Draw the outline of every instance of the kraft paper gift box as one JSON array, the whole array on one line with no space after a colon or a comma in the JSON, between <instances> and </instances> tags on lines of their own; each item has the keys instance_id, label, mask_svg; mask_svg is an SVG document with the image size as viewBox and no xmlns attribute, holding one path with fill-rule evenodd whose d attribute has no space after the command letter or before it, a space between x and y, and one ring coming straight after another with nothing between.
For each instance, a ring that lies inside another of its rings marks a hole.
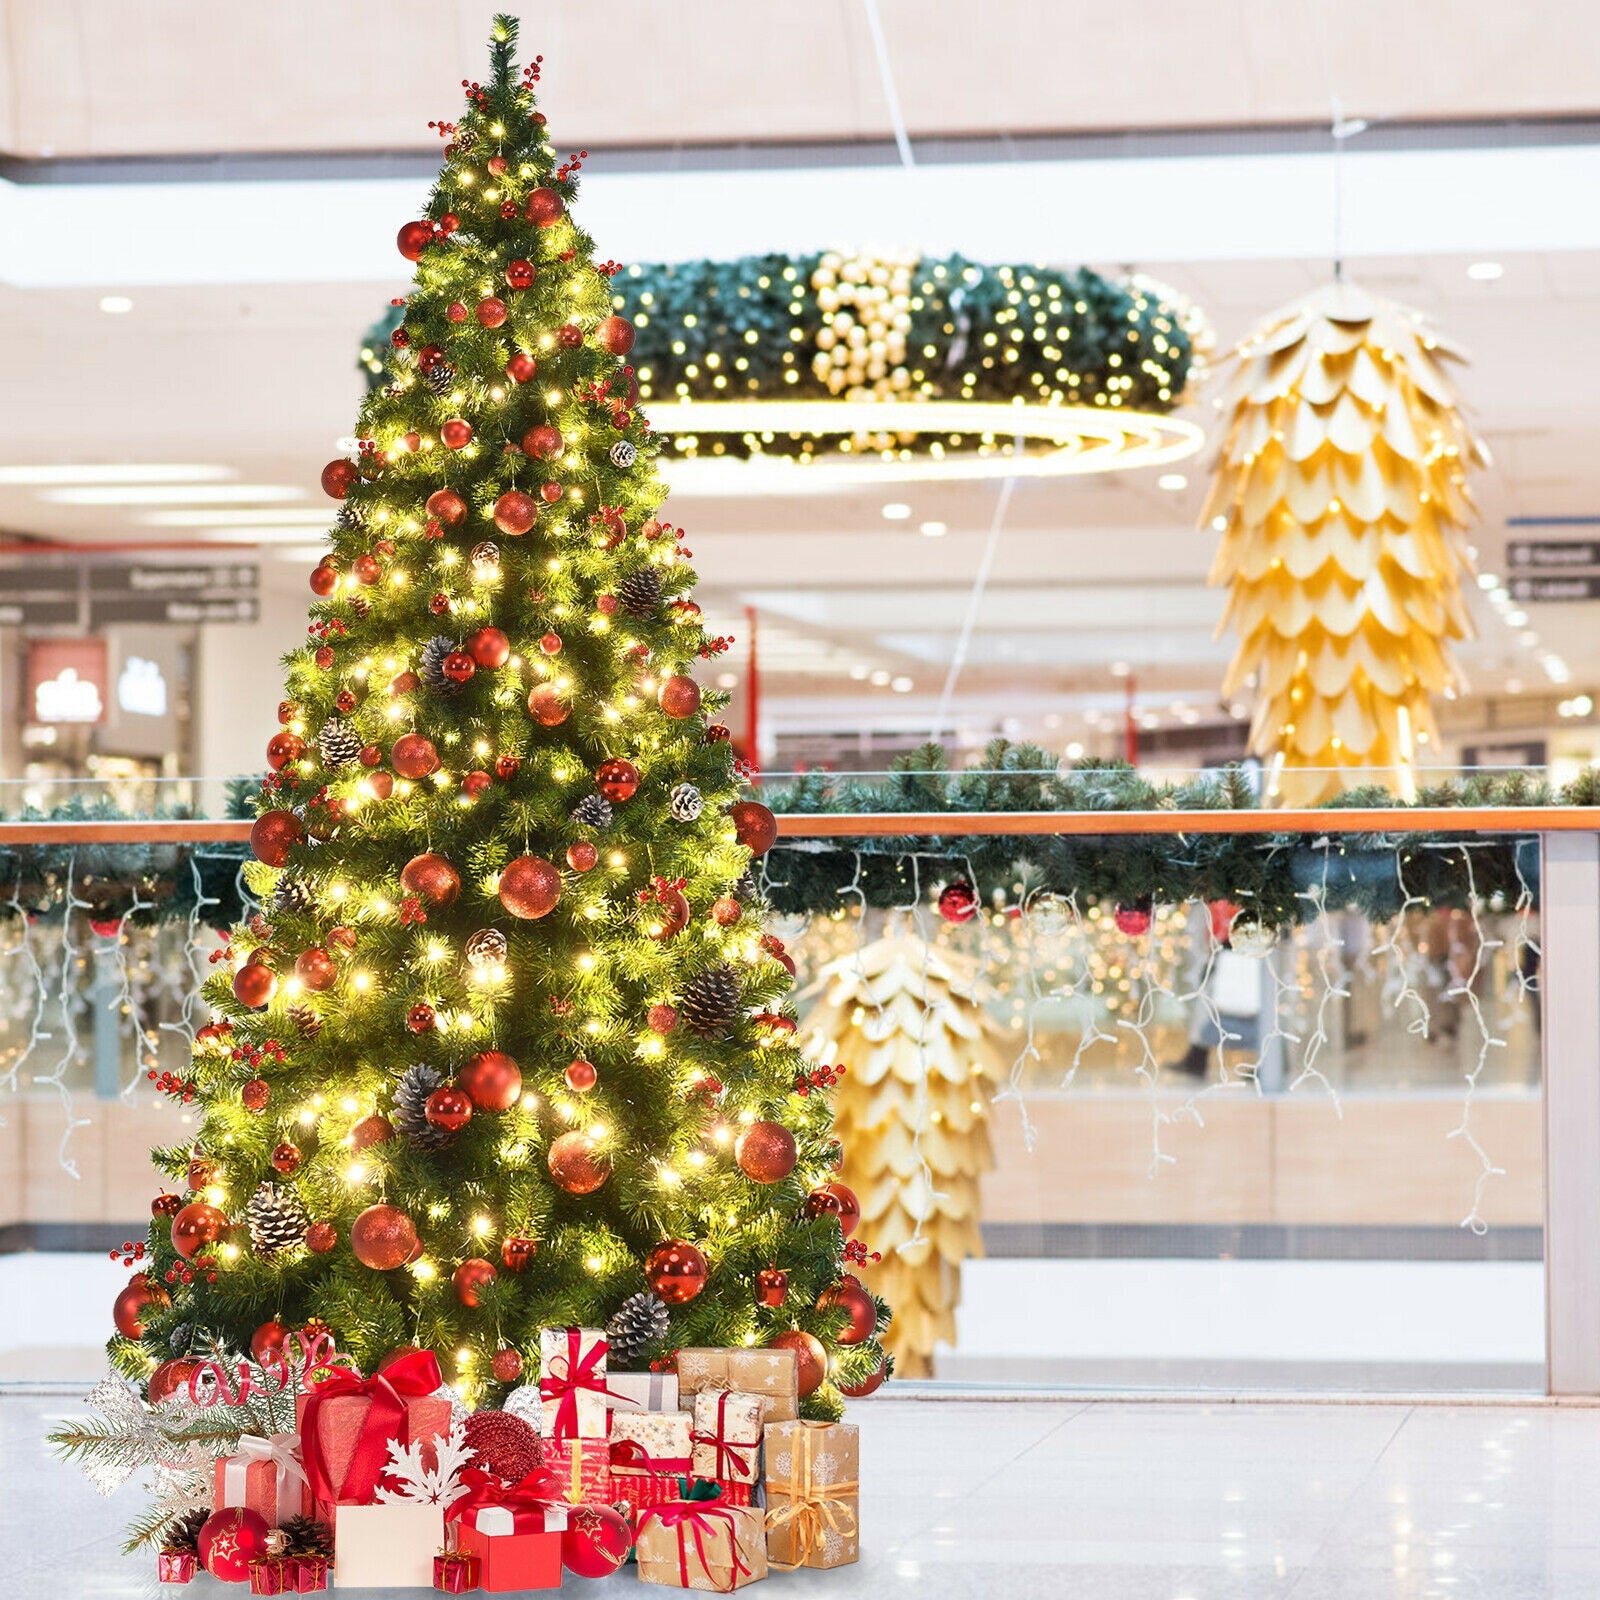
<instances>
[{"instance_id":1,"label":"kraft paper gift box","mask_svg":"<svg viewBox=\"0 0 1600 1600\"><path fill-rule=\"evenodd\" d=\"M403 1503L337 1506L334 1525L335 1537L334 1588L431 1588L436 1554L444 1544L444 1508L438 1504Z\"/></svg>"},{"instance_id":2,"label":"kraft paper gift box","mask_svg":"<svg viewBox=\"0 0 1600 1600\"><path fill-rule=\"evenodd\" d=\"M611 1499L610 1446L605 1439L574 1439L559 1445L546 1439L542 1448L542 1466L559 1481L561 1497L570 1504L609 1504Z\"/></svg>"},{"instance_id":3,"label":"kraft paper gift box","mask_svg":"<svg viewBox=\"0 0 1600 1600\"><path fill-rule=\"evenodd\" d=\"M694 1398L692 1441L692 1472L695 1477L752 1489L760 1481L764 1398L739 1391L703 1389Z\"/></svg>"},{"instance_id":4,"label":"kraft paper gift box","mask_svg":"<svg viewBox=\"0 0 1600 1600\"><path fill-rule=\"evenodd\" d=\"M564 1507L548 1506L538 1512L507 1506L487 1506L468 1513L453 1525L456 1552L478 1557L479 1584L488 1593L558 1588L561 1584L561 1542L567 1519Z\"/></svg>"},{"instance_id":5,"label":"kraft paper gift box","mask_svg":"<svg viewBox=\"0 0 1600 1600\"><path fill-rule=\"evenodd\" d=\"M541 1433L545 1440L564 1443L573 1438L605 1440L607 1435L607 1340L598 1329L564 1327L540 1329L540 1357Z\"/></svg>"},{"instance_id":6,"label":"kraft paper gift box","mask_svg":"<svg viewBox=\"0 0 1600 1600\"><path fill-rule=\"evenodd\" d=\"M697 1347L680 1350L677 1356L679 1403L684 1410L693 1410L691 1397L704 1390L724 1389L759 1395L765 1401L763 1421L768 1423L799 1418L799 1368L797 1352L791 1349Z\"/></svg>"},{"instance_id":7,"label":"kraft paper gift box","mask_svg":"<svg viewBox=\"0 0 1600 1600\"><path fill-rule=\"evenodd\" d=\"M610 1393L609 1404L614 1415L629 1412L676 1412L679 1408L679 1382L677 1374L670 1372L623 1373L609 1372L604 1380Z\"/></svg>"},{"instance_id":8,"label":"kraft paper gift box","mask_svg":"<svg viewBox=\"0 0 1600 1600\"><path fill-rule=\"evenodd\" d=\"M239 1507L255 1511L273 1528L311 1510L311 1496L297 1434L281 1433L265 1437L243 1435L235 1453L214 1462L214 1501L216 1508Z\"/></svg>"},{"instance_id":9,"label":"kraft paper gift box","mask_svg":"<svg viewBox=\"0 0 1600 1600\"><path fill-rule=\"evenodd\" d=\"M765 1431L767 1552L771 1567L787 1570L798 1567L829 1568L853 1563L859 1559L859 1437L855 1424L795 1421L768 1425Z\"/></svg>"},{"instance_id":10,"label":"kraft paper gift box","mask_svg":"<svg viewBox=\"0 0 1600 1600\"><path fill-rule=\"evenodd\" d=\"M636 1543L637 1573L643 1582L724 1594L766 1577L768 1568L762 1512L753 1508L729 1506L719 1501L679 1501L646 1510L640 1514Z\"/></svg>"}]
</instances>

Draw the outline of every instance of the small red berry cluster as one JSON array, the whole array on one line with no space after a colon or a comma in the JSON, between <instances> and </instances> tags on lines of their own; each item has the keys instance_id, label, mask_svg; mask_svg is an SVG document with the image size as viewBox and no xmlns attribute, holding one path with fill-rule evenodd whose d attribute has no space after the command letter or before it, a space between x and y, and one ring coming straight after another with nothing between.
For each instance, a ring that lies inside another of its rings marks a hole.
<instances>
[{"instance_id":1,"label":"small red berry cluster","mask_svg":"<svg viewBox=\"0 0 1600 1600\"><path fill-rule=\"evenodd\" d=\"M401 900L399 912L399 921L402 926L425 923L428 919L419 896L406 896Z\"/></svg>"},{"instance_id":2,"label":"small red berry cluster","mask_svg":"<svg viewBox=\"0 0 1600 1600\"><path fill-rule=\"evenodd\" d=\"M441 138L448 139L454 135L457 125L453 122L442 120L434 120L430 119L427 125L430 129L435 129ZM395 301L394 304L400 304L400 301Z\"/></svg>"},{"instance_id":3,"label":"small red berry cluster","mask_svg":"<svg viewBox=\"0 0 1600 1600\"><path fill-rule=\"evenodd\" d=\"M183 1104L188 1104L192 1102L197 1092L197 1087L193 1081L185 1079L169 1070L163 1070L158 1073L154 1068L147 1072L147 1078L154 1083L157 1091Z\"/></svg>"},{"instance_id":4,"label":"small red berry cluster","mask_svg":"<svg viewBox=\"0 0 1600 1600\"><path fill-rule=\"evenodd\" d=\"M535 56L532 61L523 67L522 75L528 87L540 80L543 60L542 54Z\"/></svg>"},{"instance_id":5,"label":"small red berry cluster","mask_svg":"<svg viewBox=\"0 0 1600 1600\"><path fill-rule=\"evenodd\" d=\"M743 781L748 781L754 777L755 771L753 763L745 758L736 758L732 764L732 771L737 778Z\"/></svg>"},{"instance_id":6,"label":"small red berry cluster","mask_svg":"<svg viewBox=\"0 0 1600 1600\"><path fill-rule=\"evenodd\" d=\"M724 1090L724 1083L714 1075L706 1074L695 1082L688 1091L688 1097L692 1098L697 1097L702 1098L709 1107Z\"/></svg>"},{"instance_id":7,"label":"small red berry cluster","mask_svg":"<svg viewBox=\"0 0 1600 1600\"><path fill-rule=\"evenodd\" d=\"M109 1253L109 1259L125 1266L130 1266L145 1258L147 1252L145 1242L124 1241L119 1248L113 1248Z\"/></svg>"},{"instance_id":8,"label":"small red berry cluster","mask_svg":"<svg viewBox=\"0 0 1600 1600\"><path fill-rule=\"evenodd\" d=\"M797 1025L795 1018L779 1013L764 1011L753 1015L752 1020L756 1025L772 1029L784 1033L793 1033Z\"/></svg>"},{"instance_id":9,"label":"small red berry cluster","mask_svg":"<svg viewBox=\"0 0 1600 1600\"><path fill-rule=\"evenodd\" d=\"M622 263L609 259L603 263L597 264L594 269L598 274L609 279L614 276L622 270Z\"/></svg>"},{"instance_id":10,"label":"small red berry cluster","mask_svg":"<svg viewBox=\"0 0 1600 1600\"><path fill-rule=\"evenodd\" d=\"M862 1241L855 1239L845 1240L842 1259L857 1264L877 1263L882 1261L881 1252L869 1250Z\"/></svg>"},{"instance_id":11,"label":"small red berry cluster","mask_svg":"<svg viewBox=\"0 0 1600 1600\"><path fill-rule=\"evenodd\" d=\"M291 789L299 789L302 780L296 775L277 772L267 774L263 780L263 790L269 794L278 792L286 786Z\"/></svg>"},{"instance_id":12,"label":"small red berry cluster","mask_svg":"<svg viewBox=\"0 0 1600 1600\"><path fill-rule=\"evenodd\" d=\"M344 623L336 619L319 619L309 624L307 631L309 636L324 640L345 635L348 631Z\"/></svg>"},{"instance_id":13,"label":"small red berry cluster","mask_svg":"<svg viewBox=\"0 0 1600 1600\"><path fill-rule=\"evenodd\" d=\"M650 885L638 892L637 897L640 904L647 904L653 901L665 903L673 893L681 893L686 885L686 878L668 879L658 875L652 878Z\"/></svg>"},{"instance_id":14,"label":"small red berry cluster","mask_svg":"<svg viewBox=\"0 0 1600 1600\"><path fill-rule=\"evenodd\" d=\"M793 1092L801 1096L807 1096L814 1090L818 1091L832 1089L841 1081L847 1070L843 1063L835 1066L822 1066L797 1074Z\"/></svg>"},{"instance_id":15,"label":"small red berry cluster","mask_svg":"<svg viewBox=\"0 0 1600 1600\"><path fill-rule=\"evenodd\" d=\"M208 1284L215 1284L217 1280L216 1260L208 1255L195 1258L192 1263L176 1263L165 1275L165 1281L169 1283L180 1282L185 1285L193 1284L198 1272Z\"/></svg>"},{"instance_id":16,"label":"small red berry cluster","mask_svg":"<svg viewBox=\"0 0 1600 1600\"><path fill-rule=\"evenodd\" d=\"M698 653L702 659L709 659L727 652L735 642L735 636L717 636L710 638L703 643Z\"/></svg>"},{"instance_id":17,"label":"small red berry cluster","mask_svg":"<svg viewBox=\"0 0 1600 1600\"><path fill-rule=\"evenodd\" d=\"M231 960L232 956L231 944L225 941L222 945L208 955L208 963L212 965Z\"/></svg>"},{"instance_id":18,"label":"small red berry cluster","mask_svg":"<svg viewBox=\"0 0 1600 1600\"><path fill-rule=\"evenodd\" d=\"M490 99L489 92L476 82L463 79L460 84L467 92L467 98L481 110L488 109Z\"/></svg>"},{"instance_id":19,"label":"small red berry cluster","mask_svg":"<svg viewBox=\"0 0 1600 1600\"><path fill-rule=\"evenodd\" d=\"M571 177L575 177L588 155L587 150L582 150L569 157L556 169L555 179L558 183L566 181Z\"/></svg>"},{"instance_id":20,"label":"small red berry cluster","mask_svg":"<svg viewBox=\"0 0 1600 1600\"><path fill-rule=\"evenodd\" d=\"M268 1038L259 1045L243 1044L234 1047L231 1053L231 1060L246 1063L253 1068L260 1068L264 1062L270 1061L275 1064L282 1064L286 1058L284 1046L274 1038Z\"/></svg>"}]
</instances>

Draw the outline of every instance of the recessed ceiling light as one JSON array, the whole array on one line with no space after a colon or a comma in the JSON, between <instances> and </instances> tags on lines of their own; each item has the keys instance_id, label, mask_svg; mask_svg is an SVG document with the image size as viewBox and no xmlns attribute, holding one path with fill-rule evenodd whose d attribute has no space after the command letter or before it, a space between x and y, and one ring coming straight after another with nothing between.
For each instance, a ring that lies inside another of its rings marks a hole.
<instances>
[{"instance_id":1,"label":"recessed ceiling light","mask_svg":"<svg viewBox=\"0 0 1600 1600\"><path fill-rule=\"evenodd\" d=\"M134 464L85 463L73 464L28 466L22 465L0 466L0 486L41 486L87 484L164 483L193 483L222 481L234 477L232 469L216 464Z\"/></svg>"},{"instance_id":2,"label":"recessed ceiling light","mask_svg":"<svg viewBox=\"0 0 1600 1600\"><path fill-rule=\"evenodd\" d=\"M1501 263L1493 261L1481 261L1470 264L1466 269L1467 276L1474 281L1486 282L1497 280L1503 276L1504 268Z\"/></svg>"},{"instance_id":3,"label":"recessed ceiling light","mask_svg":"<svg viewBox=\"0 0 1600 1600\"><path fill-rule=\"evenodd\" d=\"M1226 531L1229 525L1227 516L1220 514L1212 518L1211 526L1214 531L1221 532Z\"/></svg>"},{"instance_id":4,"label":"recessed ceiling light","mask_svg":"<svg viewBox=\"0 0 1600 1600\"><path fill-rule=\"evenodd\" d=\"M932 520L921 522L919 531L924 537L935 538L944 536L947 532L947 524L941 521Z\"/></svg>"},{"instance_id":5,"label":"recessed ceiling light","mask_svg":"<svg viewBox=\"0 0 1600 1600\"><path fill-rule=\"evenodd\" d=\"M151 485L105 485L46 489L38 497L51 503L100 506L255 502L277 502L304 498L305 490L283 485L224 484Z\"/></svg>"},{"instance_id":6,"label":"recessed ceiling light","mask_svg":"<svg viewBox=\"0 0 1600 1600\"><path fill-rule=\"evenodd\" d=\"M900 521L909 519L912 514L912 509L909 505L902 502L891 502L883 505L881 513L885 520Z\"/></svg>"},{"instance_id":7,"label":"recessed ceiling light","mask_svg":"<svg viewBox=\"0 0 1600 1600\"><path fill-rule=\"evenodd\" d=\"M122 295L106 295L99 300L99 308L103 313L112 314L124 314L130 312L133 307L133 301L129 297Z\"/></svg>"},{"instance_id":8,"label":"recessed ceiling light","mask_svg":"<svg viewBox=\"0 0 1600 1600\"><path fill-rule=\"evenodd\" d=\"M1111 664L1109 668L1110 675L1118 679L1126 678L1130 675L1131 669L1128 663L1124 661L1116 661Z\"/></svg>"},{"instance_id":9,"label":"recessed ceiling light","mask_svg":"<svg viewBox=\"0 0 1600 1600\"><path fill-rule=\"evenodd\" d=\"M880 668L871 672L869 681L876 686L885 686L890 682L891 674L887 671Z\"/></svg>"},{"instance_id":10,"label":"recessed ceiling light","mask_svg":"<svg viewBox=\"0 0 1600 1600\"><path fill-rule=\"evenodd\" d=\"M895 676L891 681L890 686L894 692L905 693L914 690L914 680L907 676Z\"/></svg>"},{"instance_id":11,"label":"recessed ceiling light","mask_svg":"<svg viewBox=\"0 0 1600 1600\"><path fill-rule=\"evenodd\" d=\"M1173 472L1160 475L1157 480L1157 487L1163 491L1176 492L1187 488L1188 480L1185 474Z\"/></svg>"},{"instance_id":12,"label":"recessed ceiling light","mask_svg":"<svg viewBox=\"0 0 1600 1600\"><path fill-rule=\"evenodd\" d=\"M1526 612L1516 609L1509 609L1504 614L1504 621L1509 627L1518 629L1522 628L1527 624L1528 618Z\"/></svg>"}]
</instances>

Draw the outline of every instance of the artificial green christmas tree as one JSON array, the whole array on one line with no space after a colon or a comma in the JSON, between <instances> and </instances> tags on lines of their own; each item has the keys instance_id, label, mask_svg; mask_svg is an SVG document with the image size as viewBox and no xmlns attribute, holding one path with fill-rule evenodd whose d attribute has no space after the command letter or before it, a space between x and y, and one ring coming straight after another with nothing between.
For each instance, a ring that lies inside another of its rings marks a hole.
<instances>
[{"instance_id":1,"label":"artificial green christmas tree","mask_svg":"<svg viewBox=\"0 0 1600 1600\"><path fill-rule=\"evenodd\" d=\"M538 66L514 69L515 22L496 19L489 81L471 85L424 216L400 228L400 251L418 264L382 387L362 405L358 459L330 462L321 482L340 505L328 552L312 574L311 638L290 655L247 877L262 903L204 992L226 1021L201 1031L189 1076L171 1087L204 1112L194 1138L155 1157L191 1194L167 1197L112 1355L131 1376L213 1343L262 1352L289 1331L320 1320L366 1371L399 1346L432 1348L470 1401L492 1401L537 1362L540 1325L613 1326L615 1366L660 1362L684 1346L792 1343L829 1366L807 1409L824 1417L882 1372L883 1348L837 1295L849 1255L828 1185L839 1155L826 1098L811 1082L781 1007L791 979L780 945L765 935L749 868L773 837L771 813L753 801L690 669L725 646L704 629L679 533L657 515L665 493L627 356L634 328L615 313L610 273L571 214L581 156L558 162L533 98Z\"/></svg>"}]
</instances>

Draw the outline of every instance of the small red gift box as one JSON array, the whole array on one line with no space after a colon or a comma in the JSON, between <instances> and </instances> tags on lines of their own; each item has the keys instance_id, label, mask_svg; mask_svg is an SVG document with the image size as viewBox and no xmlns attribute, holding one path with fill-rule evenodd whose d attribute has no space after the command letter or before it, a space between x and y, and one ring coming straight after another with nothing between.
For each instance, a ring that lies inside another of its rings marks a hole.
<instances>
[{"instance_id":1,"label":"small red gift box","mask_svg":"<svg viewBox=\"0 0 1600 1600\"><path fill-rule=\"evenodd\" d=\"M287 1591L292 1592L292 1558L268 1557L252 1560L249 1565L249 1586L251 1594L264 1595L279 1595Z\"/></svg>"},{"instance_id":2,"label":"small red gift box","mask_svg":"<svg viewBox=\"0 0 1600 1600\"><path fill-rule=\"evenodd\" d=\"M479 1558L474 1554L447 1551L438 1553L434 1560L433 1588L437 1590L450 1593L462 1593L476 1590L479 1585Z\"/></svg>"},{"instance_id":3,"label":"small red gift box","mask_svg":"<svg viewBox=\"0 0 1600 1600\"><path fill-rule=\"evenodd\" d=\"M293 1558L292 1565L294 1593L311 1593L324 1591L328 1588L329 1562L326 1557L318 1555L301 1555Z\"/></svg>"},{"instance_id":4,"label":"small red gift box","mask_svg":"<svg viewBox=\"0 0 1600 1600\"><path fill-rule=\"evenodd\" d=\"M573 1439L559 1445L547 1439L543 1442L542 1465L558 1480L560 1496L571 1504L609 1504L612 1497L610 1473L610 1445L604 1439Z\"/></svg>"},{"instance_id":5,"label":"small red gift box","mask_svg":"<svg viewBox=\"0 0 1600 1600\"><path fill-rule=\"evenodd\" d=\"M194 1551L171 1551L163 1550L157 1554L157 1576L161 1583L186 1584L194 1579L197 1569L197 1557Z\"/></svg>"},{"instance_id":6,"label":"small red gift box","mask_svg":"<svg viewBox=\"0 0 1600 1600\"><path fill-rule=\"evenodd\" d=\"M216 1460L214 1467L214 1494L216 1507L242 1507L260 1514L271 1528L310 1511L310 1490L302 1464L298 1437L291 1433L280 1433L265 1437L243 1435L234 1454Z\"/></svg>"},{"instance_id":7,"label":"small red gift box","mask_svg":"<svg viewBox=\"0 0 1600 1600\"><path fill-rule=\"evenodd\" d=\"M461 1476L467 1492L453 1501L446 1516L454 1530L454 1551L476 1557L482 1588L493 1593L555 1588L560 1587L562 1535L567 1526L567 1505L557 1498L560 1486L550 1471L537 1467L518 1483L506 1484L481 1469L467 1469Z\"/></svg>"}]
</instances>

